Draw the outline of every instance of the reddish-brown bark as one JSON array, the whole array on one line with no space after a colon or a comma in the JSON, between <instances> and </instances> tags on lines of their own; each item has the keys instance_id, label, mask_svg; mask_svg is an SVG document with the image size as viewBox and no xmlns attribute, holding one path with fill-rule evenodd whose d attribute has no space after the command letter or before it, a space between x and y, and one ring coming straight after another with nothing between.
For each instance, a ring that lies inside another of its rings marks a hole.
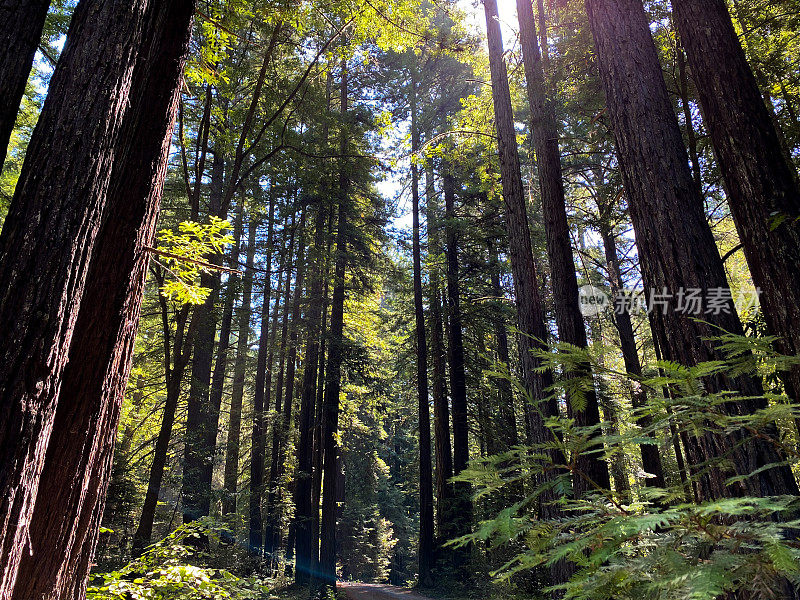
<instances>
[{"instance_id":1,"label":"reddish-brown bark","mask_svg":"<svg viewBox=\"0 0 800 600\"><path fill-rule=\"evenodd\" d=\"M133 68L142 51L142 31L147 19L149 2L140 0L122 3L106 0L82 2L75 10L67 42L50 84L49 93L31 141L0 240L0 329L3 333L0 355L0 453L4 457L0 477L0 597L10 596L19 563L26 548L30 522L69 349L95 241L106 201L112 166L121 148L118 143L123 117L128 106Z\"/></svg>"},{"instance_id":2,"label":"reddish-brown bark","mask_svg":"<svg viewBox=\"0 0 800 600\"><path fill-rule=\"evenodd\" d=\"M121 403L130 370L133 347L149 257L142 247L151 245L155 230L177 104L179 83L187 53L195 1L183 0L151 8L143 49L134 71L130 105L122 126L120 147L130 146L114 163L103 225L99 231L66 367L30 530L32 554L24 555L12 598L33 599L81 598L84 593L108 486Z\"/></svg>"},{"instance_id":3,"label":"reddish-brown bark","mask_svg":"<svg viewBox=\"0 0 800 600\"><path fill-rule=\"evenodd\" d=\"M541 362L533 352L542 348L548 337L539 289L539 279L534 258L521 175L520 166L506 66L503 57L503 43L498 17L496 0L484 0L494 105L495 125L497 131L505 214L505 225L507 229L520 335L518 339L522 380L534 406L526 411L526 429L529 433L529 441L533 443L546 443L553 440L553 434L544 426L544 416L558 416L558 408L554 399L548 399L547 389L552 385L552 374L549 370L542 373L537 372ZM540 507L546 512L548 507L544 504Z\"/></svg>"},{"instance_id":4,"label":"reddish-brown bark","mask_svg":"<svg viewBox=\"0 0 800 600\"><path fill-rule=\"evenodd\" d=\"M757 81L744 53L724 0L672 0L674 18L682 40L703 111L704 121L708 127L724 179L729 203L754 283L761 291L761 305L770 333L779 337L776 347L783 354L793 356L800 354L800 278L797 274L797 266L800 262L800 187L795 166L784 150L778 130L762 97ZM796 366L784 376L788 394L796 401L800 401L800 366Z\"/></svg>"},{"instance_id":5,"label":"reddish-brown bark","mask_svg":"<svg viewBox=\"0 0 800 600\"><path fill-rule=\"evenodd\" d=\"M688 157L668 94L647 18L640 0L585 0L595 42L599 68L614 132L646 289L671 294L666 303L652 311L655 335L665 358L688 366L722 357L710 339L722 330L742 334L742 328L731 300L719 314L705 313L701 322L678 310L676 303L680 290L698 289L705 298L713 289L728 288L725 272L689 168ZM779 462L781 458L770 444L755 439L742 444L741 432L725 437L705 433L686 448L690 464L695 464L730 453L738 474L749 474L756 468ZM747 490L725 484L725 474L718 469L712 470L698 480L698 493L701 500L746 492L757 495L797 493L797 486L788 467L764 470L746 482ZM749 397L761 394L760 382L747 377L731 378L720 376L706 381L709 391L728 390L740 391ZM762 401L729 402L725 408L735 414L746 414L765 405Z\"/></svg>"}]
</instances>

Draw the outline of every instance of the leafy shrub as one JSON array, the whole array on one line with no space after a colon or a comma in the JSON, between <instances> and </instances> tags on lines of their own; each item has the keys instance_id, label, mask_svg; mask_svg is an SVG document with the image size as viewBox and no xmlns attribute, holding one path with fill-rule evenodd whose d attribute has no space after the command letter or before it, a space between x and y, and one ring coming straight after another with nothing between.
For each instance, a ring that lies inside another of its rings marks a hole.
<instances>
[{"instance_id":1,"label":"leafy shrub","mask_svg":"<svg viewBox=\"0 0 800 600\"><path fill-rule=\"evenodd\" d=\"M205 540L218 542L225 529L217 526L209 519L202 519L182 526L161 541L149 547L143 555L119 570L108 573L94 574L87 592L87 600L221 600L231 598L247 600L268 597L268 588L262 580L251 578L240 578L226 570L204 567L204 554L199 548L205 544Z\"/></svg>"}]
</instances>

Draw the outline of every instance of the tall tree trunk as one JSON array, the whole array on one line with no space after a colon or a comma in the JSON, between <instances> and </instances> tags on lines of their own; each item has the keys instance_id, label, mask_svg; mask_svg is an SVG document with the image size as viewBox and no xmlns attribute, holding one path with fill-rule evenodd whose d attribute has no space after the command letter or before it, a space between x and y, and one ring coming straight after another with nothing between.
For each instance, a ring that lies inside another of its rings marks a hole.
<instances>
[{"instance_id":1,"label":"tall tree trunk","mask_svg":"<svg viewBox=\"0 0 800 600\"><path fill-rule=\"evenodd\" d=\"M280 346L278 350L279 356L279 362L275 390L274 419L272 429L272 435L269 473L267 483L267 502L265 511L267 516L267 521L264 540L265 552L274 568L277 559L276 554L278 549L275 543L277 536L276 509L278 493L282 441L287 427L287 418L283 411L282 402L283 398L282 393L284 380L285 352L288 333L289 306L291 295L291 280L296 228L296 215L292 214L291 229L289 233L289 244L286 251L285 268L286 273L283 302Z\"/></svg>"},{"instance_id":2,"label":"tall tree trunk","mask_svg":"<svg viewBox=\"0 0 800 600\"><path fill-rule=\"evenodd\" d=\"M211 406L221 406L224 392L226 375L228 371L230 339L232 328L234 307L240 286L238 279L231 274L227 280L221 320L219 331L219 339L216 349L216 356L209 396ZM244 231L245 202L242 196L236 210L234 225L234 240L228 260L230 268L238 270ZM222 515L235 511L235 498L231 505L227 478L225 479L222 497ZM230 436L233 416L233 406L231 401L231 413L229 417L228 435ZM228 444L226 443L225 477L228 478ZM237 426L237 436L241 418L241 406L240 404ZM235 495L235 481L233 485Z\"/></svg>"},{"instance_id":3,"label":"tall tree trunk","mask_svg":"<svg viewBox=\"0 0 800 600\"><path fill-rule=\"evenodd\" d=\"M544 0L537 0L537 8L539 23L539 40L542 56L543 65L545 73L545 80L547 80L547 71L549 67L549 46L547 36L547 15L544 4Z\"/></svg>"},{"instance_id":4,"label":"tall tree trunk","mask_svg":"<svg viewBox=\"0 0 800 600\"><path fill-rule=\"evenodd\" d=\"M419 436L419 498L420 520L418 558L418 574L420 584L425 587L432 586L432 571L434 540L433 494L428 377L427 342L423 301L420 229L420 212L419 177L416 152L419 148L419 132L417 124L417 97L416 64L411 71L410 96L412 150L411 168L412 218L413 291L414 297L416 364Z\"/></svg>"},{"instance_id":5,"label":"tall tree trunk","mask_svg":"<svg viewBox=\"0 0 800 600\"><path fill-rule=\"evenodd\" d=\"M740 43L724 0L672 0L674 18L683 42L702 108L724 179L729 203L754 283L762 292L761 305L770 333L779 337L775 347L783 354L793 356L800 353L800 278L796 273L800 258L800 190L796 168L782 146L779 132L762 98L757 82ZM796 365L784 378L788 394L796 401L800 401L800 365Z\"/></svg>"},{"instance_id":6,"label":"tall tree trunk","mask_svg":"<svg viewBox=\"0 0 800 600\"><path fill-rule=\"evenodd\" d=\"M527 87L527 94L532 116L532 135L537 158L538 174L547 240L547 251L550 262L555 313L560 340L582 349L588 346L587 337L579 304L578 287L570 238L560 154L559 138L552 101L545 92L545 76L539 47L531 0L516 0ZM609 467L602 458L593 453L589 455L580 454L575 461L577 472L573 478L574 493L579 496L596 488L610 489ZM583 392L581 399L567 398L567 409L578 427L597 426L601 421L597 396L593 386ZM592 372L588 361L577 365L573 372L565 373L565 377L592 378ZM576 409L575 404L584 404L583 410ZM596 430L595 437L601 435L602 431Z\"/></svg>"},{"instance_id":7,"label":"tall tree trunk","mask_svg":"<svg viewBox=\"0 0 800 600\"><path fill-rule=\"evenodd\" d=\"M467 397L462 324L460 302L458 247L458 234L456 228L455 197L455 180L449 164L445 163L443 167L443 192L445 203L445 221L447 276L447 313L449 324L448 355L452 417L453 441L453 471L456 476L468 467L469 457L468 401ZM470 532L472 521L471 487L468 483L457 482L454 489L455 497L453 531L458 536L464 535Z\"/></svg>"},{"instance_id":8,"label":"tall tree trunk","mask_svg":"<svg viewBox=\"0 0 800 600\"><path fill-rule=\"evenodd\" d=\"M4 23L0 36L0 90L4 90L0 97L0 168L4 162L10 138L40 40L51 0L1 0L0 5L0 22Z\"/></svg>"},{"instance_id":9,"label":"tall tree trunk","mask_svg":"<svg viewBox=\"0 0 800 600\"><path fill-rule=\"evenodd\" d=\"M692 175L699 194L703 197L702 173L699 160L697 137L695 132L692 113L689 96L688 77L686 66L685 54L682 46L679 43L676 49L677 63L679 74L678 86L684 118L687 138L687 147L692 166Z\"/></svg>"},{"instance_id":10,"label":"tall tree trunk","mask_svg":"<svg viewBox=\"0 0 800 600\"><path fill-rule=\"evenodd\" d=\"M33 134L0 239L0 330L3 334L0 350L0 455L4 457L0 478L0 598L11 595L19 563L28 545L31 519L64 371L98 229L102 221L114 158L125 154L126 146L119 143L123 117L128 107L133 68L142 50L142 32L149 23L148 1L138 0L123 3L98 0L81 3L76 9L62 56L50 82L49 93Z\"/></svg>"},{"instance_id":11,"label":"tall tree trunk","mask_svg":"<svg viewBox=\"0 0 800 600\"><path fill-rule=\"evenodd\" d=\"M321 436L317 434L321 421L321 401L322 375L324 360L324 336L328 267L332 210L329 200L320 198L316 211L314 241L308 260L315 266L309 290L309 304L307 322L307 337L298 428L297 460L298 466L295 484L296 582L302 586L310 582L318 561L318 548L319 470L321 463L317 458ZM330 118L333 75L329 70L326 79L326 115ZM323 124L321 137L323 147L328 149L329 137L328 119ZM322 182L323 196L328 196L327 176ZM320 166L324 171L327 162L323 162Z\"/></svg>"},{"instance_id":12,"label":"tall tree trunk","mask_svg":"<svg viewBox=\"0 0 800 600\"><path fill-rule=\"evenodd\" d=\"M268 391L271 385L270 371L268 367L269 339L269 330L274 331L277 318L277 294L274 309L273 326L269 328L269 314L272 283L272 261L276 195L272 184L270 184L269 197L266 269L262 303L253 406L253 424L251 442L251 466L249 510L249 542L248 546L250 554L260 557L263 547L263 524L261 506L265 466L266 440L266 421L265 414L269 407Z\"/></svg>"},{"instance_id":13,"label":"tall tree trunk","mask_svg":"<svg viewBox=\"0 0 800 600\"><path fill-rule=\"evenodd\" d=\"M643 375L630 314L627 306L615 307L613 320L620 339L620 345L626 372L634 378L631 382L631 403L635 411L640 411L646 407L648 399L645 389L637 380ZM618 298L623 292L624 288L614 234L609 227L603 225L600 229L612 297ZM654 434L650 433L647 437L654 438L654 443L640 445L641 457L644 471L652 476L645 479L645 485L663 488L666 485L658 447L655 443ZM649 415L643 414L637 418L637 424L646 431L653 423Z\"/></svg>"},{"instance_id":14,"label":"tall tree trunk","mask_svg":"<svg viewBox=\"0 0 800 600\"><path fill-rule=\"evenodd\" d=\"M348 260L348 222L350 183L348 175L348 161L345 157L348 149L348 78L346 61L342 58L341 69L340 102L341 115L340 150L341 159L339 178L336 244L329 338L328 360L325 372L326 379L323 406L323 490L320 547L320 563L318 573L320 581L327 589L336 589L336 522L338 459L338 447L337 441L339 413L339 398L341 387L341 369L345 342L344 331L345 278Z\"/></svg>"},{"instance_id":15,"label":"tall tree trunk","mask_svg":"<svg viewBox=\"0 0 800 600\"><path fill-rule=\"evenodd\" d=\"M188 305L183 306L177 316L175 341L170 350L170 335L169 310L166 299L159 295L164 343L166 396L161 423L153 452L153 458L149 474L147 487L138 525L133 537L132 552L134 556L140 555L151 542L154 520L164 472L168 458L169 446L180 397L181 386L189 361L195 321L189 324L188 332L186 327L189 311ZM163 275L157 270L157 280L160 288L163 284Z\"/></svg>"},{"instance_id":16,"label":"tall tree trunk","mask_svg":"<svg viewBox=\"0 0 800 600\"><path fill-rule=\"evenodd\" d=\"M188 0L161 6L150 18L153 25L146 31L142 52L132 75L131 104L122 124L121 139L135 140L123 159L113 163L105 219L98 233L83 299L71 344L52 433L45 460L29 534L31 552L23 556L12 598L25 599L83 597L100 525L109 478L122 398L129 374L149 256L142 248L152 243L166 171L181 75L188 48L195 2ZM65 485L64 476L71 476L72 485Z\"/></svg>"},{"instance_id":17,"label":"tall tree trunk","mask_svg":"<svg viewBox=\"0 0 800 600\"><path fill-rule=\"evenodd\" d=\"M452 485L449 481L453 474L452 449L450 427L450 416L445 369L446 351L443 336L443 320L440 275L438 259L442 252L442 245L440 239L440 209L435 184L433 165L429 164L426 173L427 219L429 254L436 258L432 262L429 276L431 323L431 349L432 363L435 447L436 469L436 523L440 555L451 551L442 545L453 537L450 525L452 514L453 492Z\"/></svg>"},{"instance_id":18,"label":"tall tree trunk","mask_svg":"<svg viewBox=\"0 0 800 600\"><path fill-rule=\"evenodd\" d=\"M319 573L320 549L320 505L323 468L324 447L323 431L325 418L324 409L324 399L326 375L326 354L328 335L327 330L328 312L329 302L330 272L333 244L333 214L328 218L327 245L325 257L324 276L325 283L324 287L320 339L319 374L318 374L315 405L315 414L313 440L313 460L311 500L311 555L313 563L313 573Z\"/></svg>"},{"instance_id":19,"label":"tall tree trunk","mask_svg":"<svg viewBox=\"0 0 800 600\"><path fill-rule=\"evenodd\" d=\"M196 306L191 320L198 322L192 357L192 366L185 432L183 477L182 482L183 521L187 523L210 514L212 476L216 450L216 442L219 414L219 405L213 404L210 397L213 353L217 321L215 308L219 297L220 277L219 272L201 273L201 286L211 291L204 303ZM218 147L214 153L210 185L209 214L223 217L227 212L222 206L225 160L221 151ZM215 255L209 261L219 265L222 257Z\"/></svg>"},{"instance_id":20,"label":"tall tree trunk","mask_svg":"<svg viewBox=\"0 0 800 600\"><path fill-rule=\"evenodd\" d=\"M278 549L281 536L281 528L283 504L283 489L279 483L284 478L287 451L289 443L289 435L292 429L291 425L293 402L297 388L297 383L295 379L299 330L301 323L301 302L304 285L304 277L306 264L305 249L306 207L303 206L299 225L294 292L291 308L290 327L286 357L287 365L286 369L282 421L282 429L277 462L278 467L276 481L279 486L272 485L271 490L277 491L272 508L270 520L267 527L267 532L272 531L274 538L273 548ZM288 556L293 550L293 544L288 544Z\"/></svg>"},{"instance_id":21,"label":"tall tree trunk","mask_svg":"<svg viewBox=\"0 0 800 600\"><path fill-rule=\"evenodd\" d=\"M312 575L317 571L319 559L319 505L321 490L322 444L322 412L326 339L325 334L328 301L329 271L332 240L333 207L330 201L320 202L315 233L314 250L317 269L309 310L308 333L309 337L303 383L303 406L309 413L305 415L301 411L298 467L296 511L298 516L296 579L300 584L307 584L313 581ZM333 73L329 70L326 79L326 116L331 117ZM329 148L329 121L325 119L322 134L322 142L325 148ZM328 176L326 172L322 189L329 195ZM302 427L308 427L305 439ZM323 170L330 161L326 161L322 165Z\"/></svg>"},{"instance_id":22,"label":"tall tree trunk","mask_svg":"<svg viewBox=\"0 0 800 600\"><path fill-rule=\"evenodd\" d=\"M224 480L223 514L232 514L236 512L240 449L242 410L245 380L245 373L250 346L249 342L253 279L253 272L257 231L258 225L251 216L248 226L247 250L244 279L242 289L242 301L238 318L238 328L237 351L234 367L225 463Z\"/></svg>"},{"instance_id":23,"label":"tall tree trunk","mask_svg":"<svg viewBox=\"0 0 800 600\"><path fill-rule=\"evenodd\" d=\"M674 418L674 412L670 406L666 407L672 444L676 459L679 475L685 494L687 501L698 501L697 486L697 482L693 480L689 481L689 472L686 466L685 455L683 448L689 448L689 443L688 436L685 429L679 431ZM648 315L648 319L650 326L653 343L653 348L656 361L660 363L663 359L658 341L658 337L655 331L655 325L652 315ZM671 389L665 385L662 389L662 394L664 398L671 398ZM659 375L663 377L665 374L663 368L658 368Z\"/></svg>"},{"instance_id":24,"label":"tall tree trunk","mask_svg":"<svg viewBox=\"0 0 800 600\"><path fill-rule=\"evenodd\" d=\"M506 298L500 282L499 262L494 244L490 238L488 242L488 247L491 269L491 284L494 296L500 306L495 322L495 336L498 344L497 351L499 361L510 374L510 363L508 335L504 316L502 312L502 303ZM506 450L518 444L519 442L513 392L511 382L507 379L501 378L497 380L498 396L498 403L500 419L501 447Z\"/></svg>"},{"instance_id":25,"label":"tall tree trunk","mask_svg":"<svg viewBox=\"0 0 800 600\"><path fill-rule=\"evenodd\" d=\"M763 97L764 104L772 121L774 130L777 133L779 142L786 156L792 156L788 144L781 126L772 96L771 89L775 82L771 80L774 79L764 72L764 67L754 60L750 64ZM742 35L740 40L744 40L748 47L753 46L753 39L754 25L748 15L742 12L740 0L733 0L732 5L736 15L736 19L742 30Z\"/></svg>"},{"instance_id":26,"label":"tall tree trunk","mask_svg":"<svg viewBox=\"0 0 800 600\"><path fill-rule=\"evenodd\" d=\"M546 348L547 332L539 289L539 279L534 259L521 174L512 107L496 0L484 0L495 119L497 133L505 214L516 300L519 329L518 346L520 357L520 368L523 384L533 406L526 406L526 428L529 444L546 444L555 441L553 433L545 425L543 418L560 415L555 397L548 398L548 389L552 384L552 371L537 372L541 362L533 352ZM544 519L557 517L560 511L554 503L550 492L540 495L537 510L538 516ZM561 561L549 569L553 581L562 582L568 579L572 571L568 563ZM558 450L551 450L553 464L565 464L565 458ZM537 485L544 483L555 474L545 473L538 477Z\"/></svg>"},{"instance_id":27,"label":"tall tree trunk","mask_svg":"<svg viewBox=\"0 0 800 600\"><path fill-rule=\"evenodd\" d=\"M164 367L166 390L166 398L160 427L155 446L144 500L138 525L133 537L132 554L138 557L150 543L161 484L168 457L168 451L185 372L188 366L198 321L189 320L191 305L185 304L178 310L175 317L176 331L174 344L170 344L170 324L168 303L164 296L159 294L164 352ZM208 147L208 133L198 134L194 175L194 186L190 183L188 165L184 162L185 185L190 202L190 218L195 221L199 218L199 196L205 171L205 160ZM211 93L207 90L200 130L207 130L206 122L210 117ZM178 107L178 139L182 141L182 102L179 94ZM164 283L164 273L160 267L153 270L160 290ZM185 151L181 157L186 160Z\"/></svg>"},{"instance_id":28,"label":"tall tree trunk","mask_svg":"<svg viewBox=\"0 0 800 600\"><path fill-rule=\"evenodd\" d=\"M296 547L296 581L300 584L308 583L313 567L311 551L312 547L312 489L313 437L315 417L315 406L318 370L320 358L320 343L323 300L325 253L325 225L328 208L325 201L320 201L316 212L314 241L309 261L314 267L308 295L310 301L307 318L307 338L303 374L301 403L298 426L299 432L297 448L297 470L294 499L295 507Z\"/></svg>"},{"instance_id":29,"label":"tall tree trunk","mask_svg":"<svg viewBox=\"0 0 800 600\"><path fill-rule=\"evenodd\" d=\"M677 120L671 105L647 19L640 0L585 0L595 42L600 72L613 126L640 257L645 288L671 294L662 310L660 306L652 312L655 333L665 358L689 366L722 357L709 339L718 333L717 327L741 335L742 328L732 302L728 301L720 314L703 314L704 322L697 321L677 310L677 298L681 290L697 289L705 299L710 296L709 290L728 288L725 272L693 181ZM761 440L742 442L743 433L737 432L725 438L706 433L687 449L691 463L696 465L712 457L721 456L732 449L732 461L738 473L744 475L757 468L781 461L774 448ZM797 487L788 467L762 470L757 477L745 482L747 493L758 495L796 493ZM698 485L701 499L717 498L746 491L724 485L725 475L717 469L700 478ZM734 380L722 375L706 381L708 391L737 390L750 397L762 394L760 382L744 377ZM729 402L725 409L746 415L764 404L759 401ZM683 232L682 240L675 239L675 232Z\"/></svg>"},{"instance_id":30,"label":"tall tree trunk","mask_svg":"<svg viewBox=\"0 0 800 600\"><path fill-rule=\"evenodd\" d=\"M620 504L627 505L632 501L631 487L629 477L630 470L627 463L626 453L618 446L608 459L608 469L616 497ZM597 392L598 403L604 419L604 428L608 435L618 439L620 435L620 404L613 395L609 394L601 387ZM590 329L589 336L592 346L596 349L597 363L602 372L606 370L606 364L604 351L603 324L601 317L597 316L590 320Z\"/></svg>"},{"instance_id":31,"label":"tall tree trunk","mask_svg":"<svg viewBox=\"0 0 800 600\"><path fill-rule=\"evenodd\" d=\"M547 335L544 319L544 313L538 287L539 280L534 259L521 174L506 67L503 57L503 43L498 17L496 0L484 0L496 129L497 129L503 194L506 209L505 222L508 234L517 308L517 317L521 334L518 338L521 372L523 383L535 406L526 412L527 422L526 427L530 432L530 441L539 444L553 441L552 432L545 427L543 416L558 416L558 407L554 399L547 399L547 390L552 384L552 374L549 370L542 373L536 372L541 363L532 351L543 348ZM545 518L554 507L545 502L540 502L539 515ZM559 463L564 459L556 458Z\"/></svg>"}]
</instances>

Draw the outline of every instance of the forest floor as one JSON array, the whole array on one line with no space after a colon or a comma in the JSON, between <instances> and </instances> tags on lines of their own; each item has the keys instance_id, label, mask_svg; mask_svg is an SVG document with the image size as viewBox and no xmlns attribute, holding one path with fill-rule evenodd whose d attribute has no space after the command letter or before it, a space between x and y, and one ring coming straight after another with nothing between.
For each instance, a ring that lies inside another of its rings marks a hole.
<instances>
[{"instance_id":1,"label":"forest floor","mask_svg":"<svg viewBox=\"0 0 800 600\"><path fill-rule=\"evenodd\" d=\"M340 583L337 587L343 592L345 597L350 600L431 600L428 598L418 594L411 590L404 588L381 584L373 584L348 582L346 583Z\"/></svg>"}]
</instances>

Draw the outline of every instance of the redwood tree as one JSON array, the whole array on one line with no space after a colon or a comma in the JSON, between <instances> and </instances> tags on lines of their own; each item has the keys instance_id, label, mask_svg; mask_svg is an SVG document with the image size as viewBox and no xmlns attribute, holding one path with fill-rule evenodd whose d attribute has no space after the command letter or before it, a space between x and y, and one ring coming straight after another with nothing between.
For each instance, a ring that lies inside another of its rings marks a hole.
<instances>
[{"instance_id":1,"label":"redwood tree","mask_svg":"<svg viewBox=\"0 0 800 600\"><path fill-rule=\"evenodd\" d=\"M455 181L451 165L445 162L443 168L443 192L445 203L446 271L447 292L448 342L448 358L450 381L453 446L453 474L458 475L468 466L469 456L468 402L467 397L463 334L460 301L458 235L456 227L455 200L456 202ZM458 482L455 487L455 497L454 512L451 516L455 535L464 535L470 532L472 517L471 486L467 483Z\"/></svg>"},{"instance_id":2,"label":"redwood tree","mask_svg":"<svg viewBox=\"0 0 800 600\"><path fill-rule=\"evenodd\" d=\"M725 182L728 201L754 283L761 291L761 305L770 333L779 337L776 347L783 354L793 356L800 354L800 277L796 274L800 260L800 187L795 166L783 149L776 126L761 95L756 79L743 50L724 0L672 0L674 17L698 93L704 117ZM800 401L800 364L786 376L787 390L794 401Z\"/></svg>"},{"instance_id":3,"label":"redwood tree","mask_svg":"<svg viewBox=\"0 0 800 600\"><path fill-rule=\"evenodd\" d=\"M543 416L558 416L558 408L554 399L547 400L547 389L552 383L551 371L537 372L540 362L532 351L541 348L547 337L543 308L538 286L539 280L534 259L521 173L506 66L503 57L503 40L498 17L496 0L484 0L495 119L495 125L497 132L505 215L516 300L518 325L521 333L518 339L522 380L532 401L537 405L536 409L525 411L528 422L526 426L534 443L544 443L552 440L552 435L544 424ZM542 504L541 509L548 511L547 504Z\"/></svg>"},{"instance_id":4,"label":"redwood tree","mask_svg":"<svg viewBox=\"0 0 800 600\"><path fill-rule=\"evenodd\" d=\"M180 79L188 50L195 0L179 0L151 8L141 54L134 69L130 108L125 114L119 142L129 146L113 164L105 217L97 238L66 367L30 530L31 553L24 553L12 598L79 598L83 596L102 515L123 395L130 370L134 340L150 255L143 249L153 242L177 105Z\"/></svg>"},{"instance_id":5,"label":"redwood tree","mask_svg":"<svg viewBox=\"0 0 800 600\"><path fill-rule=\"evenodd\" d=\"M306 583L309 579L313 565L312 554L312 486L313 436L318 369L320 357L320 342L323 300L325 249L325 225L328 209L324 200L320 200L316 210L314 242L310 254L314 267L309 289L309 305L307 319L307 339L304 359L300 411L298 422L299 437L296 450L297 458L297 472L294 491L296 535L296 580L300 583Z\"/></svg>"},{"instance_id":6,"label":"redwood tree","mask_svg":"<svg viewBox=\"0 0 800 600\"><path fill-rule=\"evenodd\" d=\"M719 314L705 313L702 322L678 311L677 300L680 290L697 289L706 298L710 290L729 288L725 272L689 168L688 156L667 91L658 57L641 0L585 0L595 44L599 69L613 128L638 249L645 288L660 294L664 291L670 296L651 313L656 339L665 359L689 366L722 357L709 338L719 334L718 328L741 335L742 327L731 300ZM759 440L742 440L740 431L726 438L705 433L686 449L694 465L732 451L732 461L740 475L749 474L753 469L778 462L781 458L773 447ZM762 469L756 477L746 481L748 493L759 495L797 493L797 487L789 468ZM724 485L725 474L712 469L701 477L698 483L700 499L716 498L745 491ZM759 382L747 377L731 378L721 375L707 380L708 390L739 390L747 396L759 396L762 392ZM748 413L764 405L759 400L729 402L725 408L735 413Z\"/></svg>"},{"instance_id":7,"label":"redwood tree","mask_svg":"<svg viewBox=\"0 0 800 600\"><path fill-rule=\"evenodd\" d=\"M49 92L33 134L0 239L0 331L4 331L0 349L0 453L3 458L0 480L0 597L11 594L19 563L27 544L32 513L66 363L94 245L106 201L114 158L124 154L118 144L123 117L129 104L133 68L142 52L143 30L149 16L147 0L116 2L109 0L83 0L75 10L65 48L50 83Z\"/></svg>"},{"instance_id":8,"label":"redwood tree","mask_svg":"<svg viewBox=\"0 0 800 600\"><path fill-rule=\"evenodd\" d=\"M560 341L585 349L589 345L579 304L578 286L571 244L562 171L558 131L552 101L547 95L545 73L532 9L531 0L516 0L529 104L531 111L531 130L536 157L546 234L556 320ZM609 471L606 462L595 454L577 456L576 466L581 473L572 480L576 493L592 489L592 483L606 489L610 488ZM584 392L581 404L586 404L580 411L575 408L576 399L569 398L567 409L574 417L578 426L594 426L600 424L600 412L596 393L593 386ZM592 378L591 366L587 363L583 363L565 376Z\"/></svg>"},{"instance_id":9,"label":"redwood tree","mask_svg":"<svg viewBox=\"0 0 800 600\"><path fill-rule=\"evenodd\" d=\"M452 483L449 481L453 474L452 450L450 424L450 413L447 392L445 369L446 354L443 331L444 327L439 266L433 264L429 274L429 293L431 340L432 374L433 382L432 389L433 399L436 471L436 524L440 555L450 551L441 545L451 539L451 519L453 499ZM426 169L427 228L429 254L438 257L442 251L440 237L440 212L435 181L434 167L431 160Z\"/></svg>"},{"instance_id":10,"label":"redwood tree","mask_svg":"<svg viewBox=\"0 0 800 600\"><path fill-rule=\"evenodd\" d=\"M348 115L348 86L347 63L342 59L340 94L341 125L340 142L340 162L336 240L331 307L327 364L325 370L325 382L323 406L322 437L323 462L322 484L323 488L320 539L320 557L318 575L320 581L326 588L335 588L336 578L336 527L337 481L339 454L337 440L339 413L339 398L341 387L341 373L345 342L344 327L345 280L348 263L348 209L350 188L347 155L348 143L346 123Z\"/></svg>"},{"instance_id":11,"label":"redwood tree","mask_svg":"<svg viewBox=\"0 0 800 600\"><path fill-rule=\"evenodd\" d=\"M427 364L427 343L423 300L420 231L420 212L419 177L416 153L419 148L419 131L417 123L417 97L416 64L412 68L410 87L411 132L412 142L411 182L412 204L412 240L413 290L414 300L417 391L417 399L419 426L419 489L420 523L418 559L418 570L420 583L424 586L432 585L431 572L433 560L434 523L433 512L433 492L431 454L430 419Z\"/></svg>"}]
</instances>

